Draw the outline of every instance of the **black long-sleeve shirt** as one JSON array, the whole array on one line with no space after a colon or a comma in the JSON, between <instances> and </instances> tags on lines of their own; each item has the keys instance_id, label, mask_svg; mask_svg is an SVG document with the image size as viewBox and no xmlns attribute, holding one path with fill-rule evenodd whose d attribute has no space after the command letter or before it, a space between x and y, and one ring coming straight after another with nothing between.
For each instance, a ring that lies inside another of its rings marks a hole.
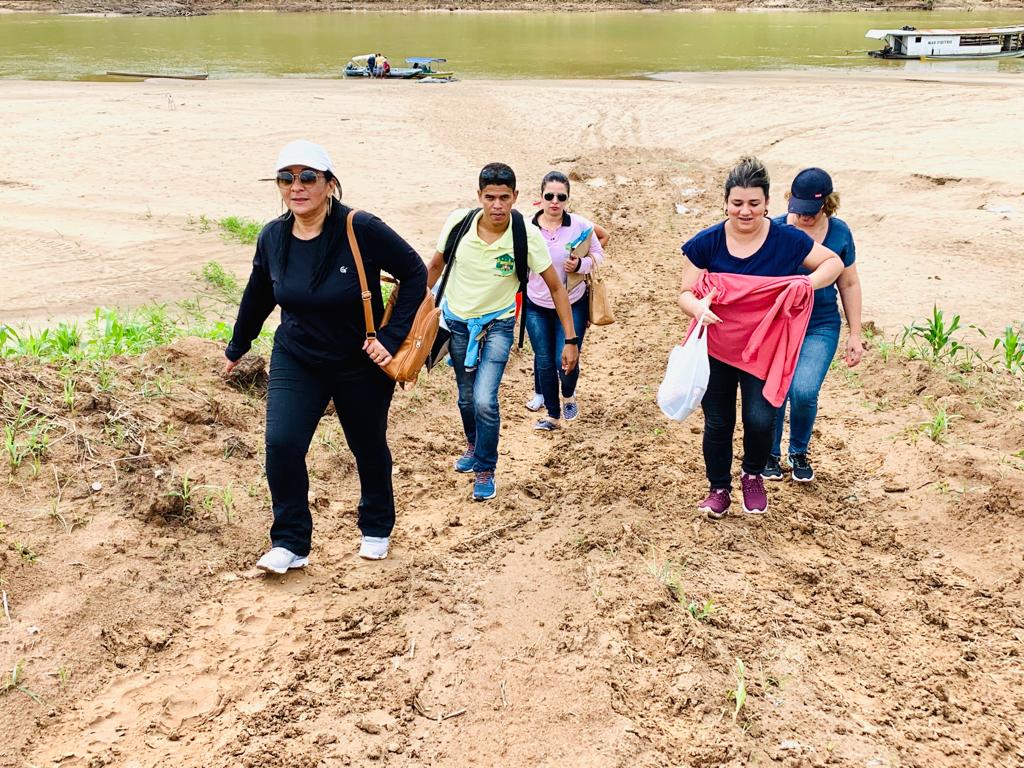
<instances>
[{"instance_id":1,"label":"black long-sleeve shirt","mask_svg":"<svg viewBox=\"0 0 1024 768\"><path fill-rule=\"evenodd\" d=\"M269 222L260 233L249 281L243 294L232 337L225 354L233 362L246 353L275 305L281 305L281 323L275 334L275 345L308 364L340 366L367 354L362 350L366 332L360 284L344 225L349 208L335 205L341 209L325 223L325 231L308 242L291 236L286 268L282 275L283 228L288 224L283 218ZM393 355L407 335L419 306L425 296L427 274L424 262L413 248L378 218L363 211L355 215L354 228L365 270L379 342ZM378 327L384 309L380 291L380 274L383 269L402 283L397 302L387 327ZM316 290L309 289L322 244L319 240L333 235L333 253L327 254L331 267ZM328 226L340 226L340 232L327 232Z\"/></svg>"}]
</instances>

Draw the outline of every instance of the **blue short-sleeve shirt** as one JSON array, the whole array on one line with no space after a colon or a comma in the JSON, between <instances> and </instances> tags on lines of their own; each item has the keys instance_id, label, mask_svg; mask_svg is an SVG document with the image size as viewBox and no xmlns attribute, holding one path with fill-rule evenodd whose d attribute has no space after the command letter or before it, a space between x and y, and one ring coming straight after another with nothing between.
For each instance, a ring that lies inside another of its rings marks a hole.
<instances>
[{"instance_id":1,"label":"blue short-sleeve shirt","mask_svg":"<svg viewBox=\"0 0 1024 768\"><path fill-rule=\"evenodd\" d=\"M814 246L813 239L795 227L772 219L767 237L758 251L746 258L737 258L728 251L724 222L720 222L699 232L682 246L682 252L694 265L714 273L727 273L769 277L780 277L798 274L802 264Z\"/></svg>"},{"instance_id":2,"label":"blue short-sleeve shirt","mask_svg":"<svg viewBox=\"0 0 1024 768\"><path fill-rule=\"evenodd\" d=\"M856 259L855 245L850 227L842 220L834 216L828 219L829 224L827 232L822 244L837 254L844 264L844 268L853 265ZM820 325L831 325L838 327L842 324L838 306L838 293L835 283L815 290L813 309L809 323L809 327ZM787 218L785 215L773 219L774 223L785 224ZM799 274L809 274L808 270L801 268Z\"/></svg>"}]
</instances>

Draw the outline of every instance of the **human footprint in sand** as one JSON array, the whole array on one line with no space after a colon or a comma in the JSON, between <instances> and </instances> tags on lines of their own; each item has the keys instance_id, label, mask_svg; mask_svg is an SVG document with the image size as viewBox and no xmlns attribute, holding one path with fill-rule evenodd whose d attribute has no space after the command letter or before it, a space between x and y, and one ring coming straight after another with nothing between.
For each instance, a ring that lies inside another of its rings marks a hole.
<instances>
[{"instance_id":1,"label":"human footprint in sand","mask_svg":"<svg viewBox=\"0 0 1024 768\"><path fill-rule=\"evenodd\" d=\"M350 208L342 204L340 186L327 151L310 141L292 141L278 155L276 181L287 212L264 227L259 236L251 274L241 302L232 338L226 349L226 375L248 350L274 307L281 306L281 322L275 333L267 395L266 468L274 518L270 533L272 548L256 563L258 568L279 574L308 564L313 524L308 502L309 481L305 459L313 434L331 399L357 466L361 490L357 523L362 533L359 556L374 560L386 558L395 518L391 455L387 441L387 419L395 384L383 371L407 334L426 289L426 269L420 256L381 220L367 213L356 213L353 230L361 249L377 328L384 311L379 282L382 268L403 284L390 321L373 340L366 340L361 286L345 228Z\"/></svg>"},{"instance_id":2,"label":"human footprint in sand","mask_svg":"<svg viewBox=\"0 0 1024 768\"><path fill-rule=\"evenodd\" d=\"M765 396L766 380L745 369L785 363L763 344L751 367L738 359L769 310L773 297L766 290L804 292L803 299L810 299L809 291L832 284L842 271L842 263L836 254L794 227L768 219L769 176L761 161L747 156L732 169L724 185L727 220L701 231L682 246L685 262L678 301L681 310L692 318L703 318L706 326L723 322L714 309L721 300L713 287L702 300L694 292L699 283L713 282L719 274L731 279L731 292L738 295L764 290L767 300L754 301L748 315L735 314L729 319L732 344L716 350L709 335L710 378L701 404L705 419L703 450L710 492L697 508L711 519L724 518L731 503L731 478L737 387L742 392L743 452L741 482L744 513L763 514L769 508L762 475L769 456L777 409ZM776 338L802 337L804 328L795 319ZM766 281L762 279L795 276L802 267L809 272L809 277L786 281ZM798 355L798 347L783 349L786 355ZM810 301L803 301L806 312L810 312ZM784 399L785 390L777 394L779 403Z\"/></svg>"},{"instance_id":3,"label":"human footprint in sand","mask_svg":"<svg viewBox=\"0 0 1024 768\"><path fill-rule=\"evenodd\" d=\"M845 266L837 281L815 291L813 309L786 402L778 409L772 451L762 476L770 480L782 480L781 447L787 402L790 410L790 437L788 454L792 481L811 482L816 477L808 457L808 451L818 407L818 394L838 347L841 325L837 299L837 287L849 327L849 335L844 354L845 363L851 368L860 362L863 351L861 336L861 314L862 298L853 237L848 225L835 215L839 205L839 195L834 191L832 178L821 168L807 168L796 175L788 195L788 214L775 218L774 223L793 225L837 254Z\"/></svg>"}]
</instances>

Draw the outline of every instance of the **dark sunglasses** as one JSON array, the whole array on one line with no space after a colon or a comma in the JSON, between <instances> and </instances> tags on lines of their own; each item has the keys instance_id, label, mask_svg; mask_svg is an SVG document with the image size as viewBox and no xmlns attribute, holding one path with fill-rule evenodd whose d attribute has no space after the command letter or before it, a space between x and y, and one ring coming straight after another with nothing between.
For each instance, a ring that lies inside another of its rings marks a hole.
<instances>
[{"instance_id":1,"label":"dark sunglasses","mask_svg":"<svg viewBox=\"0 0 1024 768\"><path fill-rule=\"evenodd\" d=\"M323 172L309 169L305 169L299 173L297 177L300 183L304 186L311 186L315 184L319 177L323 175ZM277 184L282 187L289 187L294 183L296 176L290 172L286 171L278 171L276 178Z\"/></svg>"},{"instance_id":2,"label":"dark sunglasses","mask_svg":"<svg viewBox=\"0 0 1024 768\"><path fill-rule=\"evenodd\" d=\"M568 201L568 194L562 193L556 193L548 192L543 194L543 199L547 201L553 201L557 197L558 201L563 202Z\"/></svg>"}]
</instances>

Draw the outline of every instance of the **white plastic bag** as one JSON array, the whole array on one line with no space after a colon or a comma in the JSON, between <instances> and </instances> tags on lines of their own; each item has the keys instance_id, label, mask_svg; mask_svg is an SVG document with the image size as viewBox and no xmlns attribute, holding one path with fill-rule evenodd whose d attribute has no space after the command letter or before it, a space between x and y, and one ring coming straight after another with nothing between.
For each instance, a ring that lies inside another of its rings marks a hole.
<instances>
[{"instance_id":1,"label":"white plastic bag","mask_svg":"<svg viewBox=\"0 0 1024 768\"><path fill-rule=\"evenodd\" d=\"M657 392L657 403L664 414L671 419L681 421L699 407L707 388L710 372L707 348L707 329L700 317L698 324L684 344L677 344L671 351L665 376Z\"/></svg>"}]
</instances>

